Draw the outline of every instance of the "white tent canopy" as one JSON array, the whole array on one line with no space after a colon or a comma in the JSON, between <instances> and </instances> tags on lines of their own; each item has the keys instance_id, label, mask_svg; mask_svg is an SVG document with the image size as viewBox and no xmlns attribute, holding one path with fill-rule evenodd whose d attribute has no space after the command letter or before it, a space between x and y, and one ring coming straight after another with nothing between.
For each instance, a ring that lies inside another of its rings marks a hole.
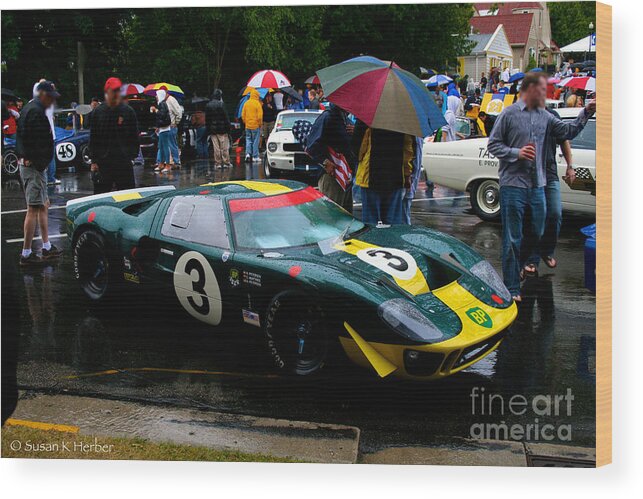
<instances>
[{"instance_id":1,"label":"white tent canopy","mask_svg":"<svg viewBox=\"0 0 643 499\"><path fill-rule=\"evenodd\" d=\"M564 53L581 52L595 52L596 50L595 42L590 46L590 34L588 36L574 42L565 46L560 48L560 51Z\"/></svg>"}]
</instances>

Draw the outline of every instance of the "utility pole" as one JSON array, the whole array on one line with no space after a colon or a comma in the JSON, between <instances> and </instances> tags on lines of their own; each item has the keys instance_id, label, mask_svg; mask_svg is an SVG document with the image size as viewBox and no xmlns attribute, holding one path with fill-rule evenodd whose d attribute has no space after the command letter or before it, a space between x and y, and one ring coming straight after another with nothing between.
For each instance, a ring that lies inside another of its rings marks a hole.
<instances>
[{"instance_id":1,"label":"utility pole","mask_svg":"<svg viewBox=\"0 0 643 499\"><path fill-rule=\"evenodd\" d=\"M82 41L77 41L77 71L78 75L77 79L78 85L78 104L84 104L84 67L86 56L84 46Z\"/></svg>"}]
</instances>

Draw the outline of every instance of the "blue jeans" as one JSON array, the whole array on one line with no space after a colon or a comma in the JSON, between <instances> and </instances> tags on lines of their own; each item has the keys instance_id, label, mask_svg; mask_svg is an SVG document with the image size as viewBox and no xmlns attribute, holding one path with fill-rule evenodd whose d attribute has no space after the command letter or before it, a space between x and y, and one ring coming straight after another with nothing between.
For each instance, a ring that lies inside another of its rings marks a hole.
<instances>
[{"instance_id":1,"label":"blue jeans","mask_svg":"<svg viewBox=\"0 0 643 499\"><path fill-rule=\"evenodd\" d=\"M500 207L502 226L502 258L503 280L512 296L520 296L520 272L521 260L520 255L523 236L523 222L528 209L531 215L531 230L535 240L539 243L544 231L546 212L546 205L544 188L523 188L507 186L500 186Z\"/></svg>"},{"instance_id":2,"label":"blue jeans","mask_svg":"<svg viewBox=\"0 0 643 499\"><path fill-rule=\"evenodd\" d=\"M246 156L250 156L254 159L259 159L259 145L261 133L261 129L260 128L252 130L246 128L245 134L246 140L246 146L245 148L246 152Z\"/></svg>"},{"instance_id":3,"label":"blue jeans","mask_svg":"<svg viewBox=\"0 0 643 499\"><path fill-rule=\"evenodd\" d=\"M178 128L172 127L170 130L169 146L171 155L175 165L177 166L181 165L180 155L178 145Z\"/></svg>"},{"instance_id":4,"label":"blue jeans","mask_svg":"<svg viewBox=\"0 0 643 499\"><path fill-rule=\"evenodd\" d=\"M527 264L532 264L538 267L541 258L553 256L555 251L562 223L562 206L560 190L560 182L557 180L549 180L545 188L546 208L546 215L544 231L539 245L537 247L534 236L528 228L526 228L521 252Z\"/></svg>"},{"instance_id":5,"label":"blue jeans","mask_svg":"<svg viewBox=\"0 0 643 499\"><path fill-rule=\"evenodd\" d=\"M367 188L361 188L362 212L362 220L365 224L376 225L380 222L388 225L401 224L405 224L404 210L403 206L406 189L402 188L388 192L382 192Z\"/></svg>"},{"instance_id":6,"label":"blue jeans","mask_svg":"<svg viewBox=\"0 0 643 499\"><path fill-rule=\"evenodd\" d=\"M52 158L52 159L47 168L47 181L49 182L53 182L57 179L55 178L56 170L56 159L55 154Z\"/></svg>"},{"instance_id":7,"label":"blue jeans","mask_svg":"<svg viewBox=\"0 0 643 499\"><path fill-rule=\"evenodd\" d=\"M171 130L159 133L158 138L158 153L157 157L159 164L165 164L169 163L170 159L170 143L172 134Z\"/></svg>"}]
</instances>

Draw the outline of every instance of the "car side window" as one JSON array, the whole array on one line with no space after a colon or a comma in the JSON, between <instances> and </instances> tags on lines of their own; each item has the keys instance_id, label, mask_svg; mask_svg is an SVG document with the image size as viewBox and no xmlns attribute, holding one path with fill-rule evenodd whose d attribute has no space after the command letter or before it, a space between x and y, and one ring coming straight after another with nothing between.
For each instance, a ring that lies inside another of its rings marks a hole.
<instances>
[{"instance_id":1,"label":"car side window","mask_svg":"<svg viewBox=\"0 0 643 499\"><path fill-rule=\"evenodd\" d=\"M161 231L161 235L180 240L229 250L229 239L223 204L219 198L208 196L177 196L172 201L166 213Z\"/></svg>"},{"instance_id":2,"label":"car side window","mask_svg":"<svg viewBox=\"0 0 643 499\"><path fill-rule=\"evenodd\" d=\"M596 120L589 120L583 130L571 141L571 147L577 149L592 150L596 149Z\"/></svg>"}]
</instances>

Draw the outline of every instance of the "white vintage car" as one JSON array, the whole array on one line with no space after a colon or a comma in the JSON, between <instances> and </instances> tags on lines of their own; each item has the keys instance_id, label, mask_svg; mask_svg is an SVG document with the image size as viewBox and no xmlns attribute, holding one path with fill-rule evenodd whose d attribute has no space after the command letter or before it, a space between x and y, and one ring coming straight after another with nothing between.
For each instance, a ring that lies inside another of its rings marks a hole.
<instances>
[{"instance_id":1,"label":"white vintage car","mask_svg":"<svg viewBox=\"0 0 643 499\"><path fill-rule=\"evenodd\" d=\"M487 148L488 137L473 136L452 142L433 142L427 139L423 148L423 167L429 180L437 184L457 190L470 193L470 202L475 213L483 220L490 221L499 219L499 196L498 173L499 160L490 154ZM595 215L596 207L596 198L592 188L596 181L596 120L592 118L580 134L571 142L572 146L573 163L578 179L573 189L561 180L561 194L563 209L589 215ZM580 108L561 108L556 110L563 120L574 120L580 112ZM565 174L566 164L559 149L557 156L558 170L560 178ZM459 120L459 131L467 136L471 135L463 124L467 120Z\"/></svg>"},{"instance_id":2,"label":"white vintage car","mask_svg":"<svg viewBox=\"0 0 643 499\"><path fill-rule=\"evenodd\" d=\"M266 178L278 176L279 172L289 172L320 173L321 165L315 163L304 151L302 146L295 138L292 132L292 127L297 120L304 120L313 124L323 111L319 110L286 110L279 113L276 119L274 128L269 136L263 162L264 170Z\"/></svg>"}]
</instances>

